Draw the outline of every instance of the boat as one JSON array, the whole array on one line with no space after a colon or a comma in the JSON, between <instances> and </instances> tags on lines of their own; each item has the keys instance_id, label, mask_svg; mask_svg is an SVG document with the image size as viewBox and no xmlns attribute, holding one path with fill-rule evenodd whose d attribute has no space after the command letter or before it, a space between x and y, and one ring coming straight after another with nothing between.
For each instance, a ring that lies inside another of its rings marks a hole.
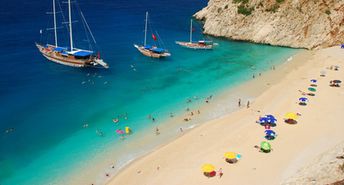
<instances>
[{"instance_id":1,"label":"boat","mask_svg":"<svg viewBox=\"0 0 344 185\"><path fill-rule=\"evenodd\" d=\"M74 67L94 67L99 65L105 68L109 68L109 66L104 60L100 58L100 53L90 50L82 49L74 47L73 38L72 19L71 0L68 0L68 22L66 22L69 26L68 30L69 34L70 47L62 47L58 45L57 25L56 14L56 5L55 0L53 0L53 13L52 11L54 22L54 28L50 28L54 30L54 36L55 44L44 44L36 43L36 46L44 57L50 61L61 64ZM94 42L96 42L90 29L81 11L81 16L85 25L91 36ZM43 30L40 30L41 35Z\"/></svg>"},{"instance_id":2,"label":"boat","mask_svg":"<svg viewBox=\"0 0 344 185\"><path fill-rule=\"evenodd\" d=\"M215 45L212 41L200 40L196 42L193 42L192 39L193 26L193 22L191 18L190 25L190 38L189 42L181 41L176 41L176 45L177 44L183 47L194 49L201 49L208 50L213 49L214 44Z\"/></svg>"},{"instance_id":3,"label":"boat","mask_svg":"<svg viewBox=\"0 0 344 185\"><path fill-rule=\"evenodd\" d=\"M148 12L146 12L145 27L144 37L144 41L143 45L134 44L134 47L138 49L143 55L154 58L160 58L172 56L171 55L166 49L158 47L154 45L147 45L147 34L148 16ZM152 36L153 40L157 41L157 38L153 33Z\"/></svg>"}]
</instances>

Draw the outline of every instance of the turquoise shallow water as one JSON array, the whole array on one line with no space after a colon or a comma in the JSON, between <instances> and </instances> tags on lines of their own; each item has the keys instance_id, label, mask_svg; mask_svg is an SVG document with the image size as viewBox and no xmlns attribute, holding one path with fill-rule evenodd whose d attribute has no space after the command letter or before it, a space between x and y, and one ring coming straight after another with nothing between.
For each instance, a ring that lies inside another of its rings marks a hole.
<instances>
[{"instance_id":1,"label":"turquoise shallow water","mask_svg":"<svg viewBox=\"0 0 344 185\"><path fill-rule=\"evenodd\" d=\"M155 126L163 124L171 112L179 115L185 108L187 98L197 96L203 99L211 94L216 95L224 90L251 79L252 75L269 70L272 65L277 65L298 51L292 49L240 42L236 42L213 38L220 45L212 51L198 51L185 49L174 44L174 40L187 40L189 19L192 14L206 5L206 1L193 0L181 1L153 1L148 2L138 1L96 1L82 1L80 5L93 30L105 58L111 66L110 70L92 69L77 69L46 62L44 58L40 56L33 43L40 37L37 30L46 25L46 18L42 17L49 5L25 1L26 9L19 9L13 1L1 14L0 25L6 25L6 29L0 29L1 42L0 46L7 48L6 52L1 51L3 66L0 70L0 101L2 105L0 109L0 129L15 128L15 132L8 134L1 132L0 139L0 184L36 184L57 183L75 169L92 166L93 160L98 160L100 156L112 156L123 163L155 146L160 141L154 141L139 145L141 139L147 130L154 130ZM172 54L170 58L162 60L154 60L143 56L131 45L142 40L143 19L145 10L150 10L152 22ZM114 131L129 125L135 133L122 143ZM120 125L113 125L112 118L127 113L128 120L121 119ZM195 39L200 38L200 25L196 25ZM150 113L158 120L153 123L146 118ZM96 129L102 130L106 136L100 137L95 134ZM134 148L126 145L136 143L140 147ZM89 12L85 10L95 6L99 8ZM84 123L90 124L87 129L81 128Z\"/></svg>"}]
</instances>

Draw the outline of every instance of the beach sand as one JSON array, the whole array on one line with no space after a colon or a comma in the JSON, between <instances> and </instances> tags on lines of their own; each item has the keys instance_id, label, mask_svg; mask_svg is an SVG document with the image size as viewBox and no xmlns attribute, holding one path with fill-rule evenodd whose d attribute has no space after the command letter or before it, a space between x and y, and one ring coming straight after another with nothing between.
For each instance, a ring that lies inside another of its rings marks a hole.
<instances>
[{"instance_id":1,"label":"beach sand","mask_svg":"<svg viewBox=\"0 0 344 185\"><path fill-rule=\"evenodd\" d=\"M332 65L343 66L344 50L336 47L314 51L303 51L286 64L269 73L252 80L239 88L241 92L256 94L261 94L250 103L250 108L246 108L245 100L241 109L225 116L205 123L183 134L175 140L136 160L111 179L107 184L114 185L172 185L233 184L247 185L258 184L280 184L285 182L302 168L315 160L322 154L344 141L344 125L341 119L344 109L344 87L329 87L329 81L335 79L344 80L344 70L340 67L338 71L328 69ZM270 153L261 153L254 147L264 140L264 128L255 122L260 115L273 114L278 119L277 126L273 128L277 133L277 138L270 142L274 150ZM307 92L311 79L318 79L315 96L308 96L309 102L307 106L298 106L298 99L302 96L299 90ZM222 178L216 177L208 178L203 175L201 168L204 163L213 164L217 169L222 168L224 174ZM243 156L238 163L234 164L225 163L224 153L229 151L237 152ZM284 123L283 119L286 112L301 113L297 124L291 125ZM320 71L326 71L325 77L320 77Z\"/></svg>"}]
</instances>

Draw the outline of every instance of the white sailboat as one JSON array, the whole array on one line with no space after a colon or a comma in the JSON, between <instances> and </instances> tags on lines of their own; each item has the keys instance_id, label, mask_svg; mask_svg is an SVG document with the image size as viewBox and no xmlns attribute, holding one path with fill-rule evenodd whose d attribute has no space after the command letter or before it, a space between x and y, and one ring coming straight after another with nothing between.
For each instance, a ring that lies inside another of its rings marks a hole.
<instances>
[{"instance_id":1,"label":"white sailboat","mask_svg":"<svg viewBox=\"0 0 344 185\"><path fill-rule=\"evenodd\" d=\"M57 24L56 15L56 7L55 0L53 0L53 9L54 29L53 27L54 33L54 37L55 43L54 45L50 44L40 44L36 43L37 48L38 48L42 55L50 61L69 66L76 67L90 67L100 65L105 68L109 68L108 64L103 61L100 57L99 52L97 56L95 51L87 50L74 47L73 38L72 19L71 0L68 0L68 18L69 32L70 48L58 46ZM86 26L94 42L96 43L92 33L81 11L81 15Z\"/></svg>"},{"instance_id":2,"label":"white sailboat","mask_svg":"<svg viewBox=\"0 0 344 185\"><path fill-rule=\"evenodd\" d=\"M171 56L171 54L165 49L157 47L158 46L147 45L147 32L148 16L148 12L146 12L145 27L144 41L143 45L140 45L134 44L134 47L138 49L143 55L154 58L159 58ZM152 35L153 39L155 40L157 39L155 35L153 33Z\"/></svg>"},{"instance_id":3,"label":"white sailboat","mask_svg":"<svg viewBox=\"0 0 344 185\"><path fill-rule=\"evenodd\" d=\"M176 41L176 45L177 44L184 47L194 49L201 49L208 50L213 49L214 44L215 45L212 41L200 40L196 42L193 42L192 39L193 26L193 22L191 18L190 25L190 38L189 42L183 41Z\"/></svg>"}]
</instances>

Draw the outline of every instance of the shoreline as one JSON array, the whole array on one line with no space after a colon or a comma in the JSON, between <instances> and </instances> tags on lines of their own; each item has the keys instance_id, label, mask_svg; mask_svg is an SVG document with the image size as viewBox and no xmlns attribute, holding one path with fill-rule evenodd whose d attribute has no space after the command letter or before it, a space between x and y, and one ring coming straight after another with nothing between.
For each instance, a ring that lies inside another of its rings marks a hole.
<instances>
[{"instance_id":1,"label":"shoreline","mask_svg":"<svg viewBox=\"0 0 344 185\"><path fill-rule=\"evenodd\" d=\"M121 171L134 162L138 159L140 159L155 150L171 142L180 137L179 127L183 127L184 132L189 131L190 128L197 127L205 122L222 116L237 109L237 97L233 98L231 95L227 97L227 92L234 92L237 94L241 94L242 92L235 89L249 82L250 80L243 82L240 82L233 86L223 88L217 91L212 91L215 95L208 105L204 101L205 96L199 96L200 99L192 102L193 109L196 107L201 107L201 116L193 117L192 121L186 122L183 121L184 116L178 116L182 113L186 113L182 107L173 119L168 117L162 120L158 118L157 124L162 133L157 138L154 133L154 125L152 128L148 127L138 133L134 133L134 137L130 137L123 142L118 139L125 151L130 150L130 148L134 148L135 152L127 154L121 151L117 152L118 147L112 148L105 152L100 151L101 153L90 160L84 162L83 168L76 169L67 175L65 179L72 184L89 184L93 183L98 184L103 184L115 175L119 171ZM267 64L273 64L277 66L283 65L288 57L295 55L295 53L287 53L275 58L280 58L280 60L273 60L279 62L267 62ZM256 77L256 81L261 79L271 71L268 70L263 73L262 77L258 78L258 70L255 69ZM226 96L228 105L224 106L222 100L222 96ZM133 142L134 139L141 138L139 142ZM184 108L189 105L184 102ZM242 98L245 96L241 95L239 96ZM250 74L247 78L251 78ZM221 101L221 105L217 104ZM209 92L208 96L212 94ZM226 107L225 110L221 108ZM87 177L83 178L85 174ZM220 110L216 110L220 107ZM116 166L113 169L112 166Z\"/></svg>"},{"instance_id":2,"label":"shoreline","mask_svg":"<svg viewBox=\"0 0 344 185\"><path fill-rule=\"evenodd\" d=\"M195 135L194 133L200 132L204 127L210 127L211 123L222 122L220 121L229 117L233 117L237 114L241 114L241 112L246 112L243 114L258 114L253 112L254 108L258 105L255 104L260 102L253 101L252 104L253 108L247 109L249 110L243 109L239 110L214 120L209 121L205 124L201 124L196 128L191 130L176 138L172 141L157 148L152 152L137 159L125 167L121 169L122 171L113 177L108 184L116 184L117 181L121 182L121 178L123 181L123 176L127 176L125 174L134 172L133 168L134 168L145 162L153 156L160 152L164 152L162 151L167 149L165 148L170 148L186 138L190 139L191 135ZM243 88L240 90L245 90L245 86L253 86L259 80L264 81L264 77L268 79L274 76L275 71L275 78L277 73L282 78L278 80L274 78L274 82L266 85L268 88L263 90L260 96L258 92L258 99L266 93L266 91L270 91L281 82L278 82L286 79L291 72L288 72L288 67L297 67L296 71L310 63L311 62L303 62L305 56L309 61L314 55L314 53L317 53L323 50L319 50L317 51L302 51L303 55L298 53L291 62L286 62L280 65L277 70L265 73L260 78L254 79L247 82L245 84L235 88L238 89ZM237 127L233 124L236 131ZM221 97L221 95L216 97L216 98ZM261 114L265 114L262 111ZM153 172L150 172L149 176ZM302 61L298 63L297 61ZM255 116L258 117L258 115Z\"/></svg>"}]
</instances>

